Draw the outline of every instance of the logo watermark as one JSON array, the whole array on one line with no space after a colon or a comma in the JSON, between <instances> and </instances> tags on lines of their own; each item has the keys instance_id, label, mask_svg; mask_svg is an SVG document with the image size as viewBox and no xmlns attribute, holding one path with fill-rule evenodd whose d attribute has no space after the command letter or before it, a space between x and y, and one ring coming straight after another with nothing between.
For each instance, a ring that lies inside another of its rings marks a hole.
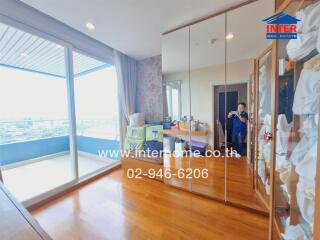
<instances>
[{"instance_id":1,"label":"logo watermark","mask_svg":"<svg viewBox=\"0 0 320 240\"><path fill-rule=\"evenodd\" d=\"M266 28L266 39L297 39L297 23L302 20L300 20L285 13L281 12L274 15L263 20L263 22L267 23Z\"/></svg>"},{"instance_id":2,"label":"logo watermark","mask_svg":"<svg viewBox=\"0 0 320 240\"><path fill-rule=\"evenodd\" d=\"M115 159L120 158L127 158L131 156L133 156L137 158L152 158L161 157L165 155L171 157L180 157L184 156L201 157L205 157L218 158L223 157L225 156L229 158L233 157L237 157L237 152L231 148L230 149L226 148L222 153L220 150L206 150L205 153L202 153L198 150L194 150L172 151L174 152L163 150L152 150L148 149L144 150L124 150L110 149L98 150L98 154L100 158L108 159L109 158Z\"/></svg>"}]
</instances>

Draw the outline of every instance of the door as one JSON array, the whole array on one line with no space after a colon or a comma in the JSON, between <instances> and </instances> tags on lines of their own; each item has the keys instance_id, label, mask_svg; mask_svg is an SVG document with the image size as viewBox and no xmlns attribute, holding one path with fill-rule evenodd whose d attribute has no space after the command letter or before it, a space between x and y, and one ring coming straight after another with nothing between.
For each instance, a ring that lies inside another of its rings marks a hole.
<instances>
[{"instance_id":1,"label":"door","mask_svg":"<svg viewBox=\"0 0 320 240\"><path fill-rule=\"evenodd\" d=\"M228 91L225 99L225 93L223 92L219 94L219 112L221 113L219 116L219 120L222 124L223 130L227 129L227 143L231 143L232 141L232 127L233 129L232 123L232 119L229 119L225 117L230 111L235 111L237 110L238 100L238 91L230 91L229 93ZM226 98L227 99L227 103L225 105L225 103Z\"/></svg>"}]
</instances>

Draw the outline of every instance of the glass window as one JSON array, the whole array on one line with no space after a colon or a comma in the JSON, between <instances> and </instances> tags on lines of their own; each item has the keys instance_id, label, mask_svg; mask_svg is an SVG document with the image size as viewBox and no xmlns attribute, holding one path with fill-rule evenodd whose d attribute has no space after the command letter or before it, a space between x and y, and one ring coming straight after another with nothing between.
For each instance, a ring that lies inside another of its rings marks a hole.
<instances>
[{"instance_id":1,"label":"glass window","mask_svg":"<svg viewBox=\"0 0 320 240\"><path fill-rule=\"evenodd\" d=\"M74 180L74 172L70 164L73 160L70 155L69 132L69 121L68 117L65 60L65 48L59 45L9 26L0 23L0 36L2 36L0 43L0 147L0 163L4 184L18 200L23 201L30 200L49 191Z\"/></svg>"},{"instance_id":2,"label":"glass window","mask_svg":"<svg viewBox=\"0 0 320 240\"><path fill-rule=\"evenodd\" d=\"M168 111L168 115L171 116L172 120L175 121L175 120L178 121L181 117L180 111L181 113L180 106L180 87L178 86L171 86L171 84L166 86L166 92Z\"/></svg>"},{"instance_id":3,"label":"glass window","mask_svg":"<svg viewBox=\"0 0 320 240\"><path fill-rule=\"evenodd\" d=\"M79 176L82 177L118 163L120 156L119 150L120 148L119 140L117 82L115 67L76 52L74 52L74 70L75 74L74 81L77 127L77 138L78 156Z\"/></svg>"}]
</instances>

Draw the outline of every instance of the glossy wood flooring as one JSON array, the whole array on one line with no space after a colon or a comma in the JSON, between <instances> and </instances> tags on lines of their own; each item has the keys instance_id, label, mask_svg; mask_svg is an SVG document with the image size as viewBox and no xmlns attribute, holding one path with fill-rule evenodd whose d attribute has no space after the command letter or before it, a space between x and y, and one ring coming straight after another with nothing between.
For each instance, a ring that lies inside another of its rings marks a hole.
<instances>
[{"instance_id":1,"label":"glossy wood flooring","mask_svg":"<svg viewBox=\"0 0 320 240\"><path fill-rule=\"evenodd\" d=\"M237 204L258 210L264 212L268 213L268 210L263 203L256 193L254 189L253 182L252 169L251 171L250 166L247 162L247 158L243 157L239 159L235 158L227 158L227 174L226 178L227 182L226 186L227 190L227 201L233 203Z\"/></svg>"},{"instance_id":2,"label":"glossy wood flooring","mask_svg":"<svg viewBox=\"0 0 320 240\"><path fill-rule=\"evenodd\" d=\"M176 239L245 240L262 240L267 239L268 227L268 218L239 209L171 187L161 182L149 179L128 179L123 171L119 169L104 177L34 211L33 214L42 226L54 239L61 240L97 240L108 239L112 240L123 239L137 239L141 240L148 239L168 239L172 240Z\"/></svg>"},{"instance_id":3,"label":"glossy wood flooring","mask_svg":"<svg viewBox=\"0 0 320 240\"><path fill-rule=\"evenodd\" d=\"M225 199L230 203L257 210L258 211L267 213L268 211L263 203L258 197L254 189L252 172L246 158L245 157L239 158L229 157L226 162L224 157L206 157L202 156L196 157L192 157L191 163L188 156L178 158L176 157L164 157L164 168L169 169L173 172L177 172L179 168L187 169L191 165L193 170L198 169L208 169L208 178L191 179L182 179L174 176L169 179L165 179L165 183L180 188L188 190L189 188L193 192L224 201Z\"/></svg>"}]
</instances>

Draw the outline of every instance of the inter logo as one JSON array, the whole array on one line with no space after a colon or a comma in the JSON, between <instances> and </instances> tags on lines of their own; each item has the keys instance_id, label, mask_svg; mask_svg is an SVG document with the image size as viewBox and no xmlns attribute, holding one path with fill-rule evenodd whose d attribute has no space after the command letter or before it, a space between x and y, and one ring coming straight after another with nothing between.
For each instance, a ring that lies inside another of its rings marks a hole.
<instances>
[{"instance_id":1,"label":"inter logo","mask_svg":"<svg viewBox=\"0 0 320 240\"><path fill-rule=\"evenodd\" d=\"M267 22L266 31L266 38L269 39L297 39L297 24L300 20L285 13L281 12L274 15L263 20L263 22Z\"/></svg>"}]
</instances>

